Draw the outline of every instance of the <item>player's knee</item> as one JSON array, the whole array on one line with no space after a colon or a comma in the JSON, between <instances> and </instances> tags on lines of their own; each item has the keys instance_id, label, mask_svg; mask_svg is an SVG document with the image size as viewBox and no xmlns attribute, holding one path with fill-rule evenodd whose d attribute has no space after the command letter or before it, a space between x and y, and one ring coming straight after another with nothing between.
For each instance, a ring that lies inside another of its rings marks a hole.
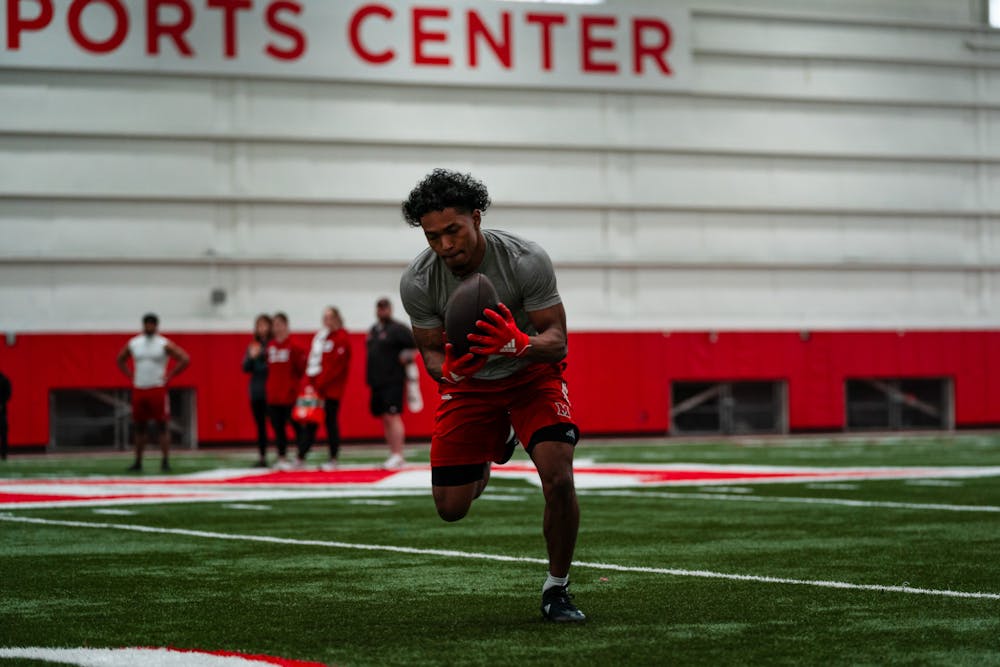
<instances>
[{"instance_id":1,"label":"player's knee","mask_svg":"<svg viewBox=\"0 0 1000 667\"><path fill-rule=\"evenodd\" d=\"M546 497L550 497L554 496L558 497L572 495L575 489L574 484L572 470L571 468L565 469L560 468L552 471L547 471L541 478L544 493Z\"/></svg>"},{"instance_id":2,"label":"player's knee","mask_svg":"<svg viewBox=\"0 0 1000 667\"><path fill-rule=\"evenodd\" d=\"M468 505L460 506L456 504L444 504L438 503L436 507L439 515L441 519L447 522L455 522L460 520L465 517L468 511L469 507Z\"/></svg>"},{"instance_id":3,"label":"player's knee","mask_svg":"<svg viewBox=\"0 0 1000 667\"><path fill-rule=\"evenodd\" d=\"M460 520L467 514L471 505L472 497L467 497L463 494L448 493L436 488L433 495L436 509L441 519L447 522L454 522Z\"/></svg>"}]
</instances>

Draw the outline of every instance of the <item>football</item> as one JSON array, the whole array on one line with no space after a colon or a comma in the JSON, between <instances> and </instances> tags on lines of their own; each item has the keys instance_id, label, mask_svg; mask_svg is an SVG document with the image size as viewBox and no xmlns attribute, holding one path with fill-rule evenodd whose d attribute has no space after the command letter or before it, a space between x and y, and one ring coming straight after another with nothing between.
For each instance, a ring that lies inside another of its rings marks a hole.
<instances>
[{"instance_id":1,"label":"football","mask_svg":"<svg viewBox=\"0 0 1000 667\"><path fill-rule=\"evenodd\" d=\"M496 309L499 302L499 296L491 281L482 273L474 273L464 279L450 296L445 308L445 328L448 342L452 344L457 356L462 356L469 352L470 342L466 339L469 333L482 333L476 326L476 321L482 319L484 308Z\"/></svg>"}]
</instances>

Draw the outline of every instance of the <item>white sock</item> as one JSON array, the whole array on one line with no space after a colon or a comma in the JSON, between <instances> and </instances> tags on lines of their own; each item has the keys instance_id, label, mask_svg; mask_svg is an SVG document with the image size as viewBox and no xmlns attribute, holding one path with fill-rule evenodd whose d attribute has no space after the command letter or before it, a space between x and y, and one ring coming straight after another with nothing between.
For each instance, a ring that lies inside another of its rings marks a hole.
<instances>
[{"instance_id":1,"label":"white sock","mask_svg":"<svg viewBox=\"0 0 1000 667\"><path fill-rule=\"evenodd\" d=\"M556 577L550 574L549 573L542 589L542 593L555 586L561 586L565 587L568 583L568 575L564 577Z\"/></svg>"}]
</instances>

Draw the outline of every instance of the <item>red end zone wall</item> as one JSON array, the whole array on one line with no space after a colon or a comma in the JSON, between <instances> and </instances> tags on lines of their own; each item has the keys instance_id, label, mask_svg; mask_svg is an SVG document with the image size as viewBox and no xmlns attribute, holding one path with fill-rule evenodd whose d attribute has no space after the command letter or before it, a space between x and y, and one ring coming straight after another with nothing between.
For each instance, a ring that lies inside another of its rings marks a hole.
<instances>
[{"instance_id":1,"label":"red end zone wall","mask_svg":"<svg viewBox=\"0 0 1000 667\"><path fill-rule=\"evenodd\" d=\"M844 380L855 377L950 377L954 379L957 426L970 427L1000 424L1000 331L925 331L917 332L814 332L805 340L796 332L722 332L712 337L708 333L592 332L571 334L568 379L577 421L585 433L666 433L669 421L669 386L672 381L781 379L788 382L789 418L791 430L841 430L845 423ZM49 443L48 393L53 389L126 387L126 383L115 366L115 356L130 336L122 334L22 334L11 347L0 337L0 369L11 378L10 437L12 446ZM192 355L192 365L175 383L197 391L198 437L201 442L253 441L254 433L248 406L247 378L239 368L248 339L245 334L167 334ZM382 425L367 413L364 334L352 334L353 360L340 420L345 439L380 439ZM437 401L435 384L423 375L424 412L405 416L409 439L428 438ZM296 336L301 345L306 346L310 337Z\"/></svg>"}]
</instances>

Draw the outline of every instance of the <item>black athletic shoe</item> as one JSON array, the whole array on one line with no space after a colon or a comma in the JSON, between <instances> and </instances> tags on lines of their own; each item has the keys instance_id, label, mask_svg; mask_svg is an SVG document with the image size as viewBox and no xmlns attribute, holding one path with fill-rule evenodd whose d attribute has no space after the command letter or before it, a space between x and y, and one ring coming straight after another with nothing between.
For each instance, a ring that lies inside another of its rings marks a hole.
<instances>
[{"instance_id":1,"label":"black athletic shoe","mask_svg":"<svg viewBox=\"0 0 1000 667\"><path fill-rule=\"evenodd\" d=\"M168 462L166 461L162 461L161 464L160 468L161 472L171 472L171 468Z\"/></svg>"},{"instance_id":2,"label":"black athletic shoe","mask_svg":"<svg viewBox=\"0 0 1000 667\"><path fill-rule=\"evenodd\" d=\"M573 597L568 591L568 586L553 586L545 591L542 596L541 612L544 619L556 622L586 622L586 617L572 602Z\"/></svg>"},{"instance_id":3,"label":"black athletic shoe","mask_svg":"<svg viewBox=\"0 0 1000 667\"><path fill-rule=\"evenodd\" d=\"M128 472L142 472L143 468L141 462L136 462L125 470Z\"/></svg>"},{"instance_id":4,"label":"black athletic shoe","mask_svg":"<svg viewBox=\"0 0 1000 667\"><path fill-rule=\"evenodd\" d=\"M516 450L521 444L512 427L509 436L505 444L506 451L502 460L494 461L501 465L507 463L512 457Z\"/></svg>"}]
</instances>

